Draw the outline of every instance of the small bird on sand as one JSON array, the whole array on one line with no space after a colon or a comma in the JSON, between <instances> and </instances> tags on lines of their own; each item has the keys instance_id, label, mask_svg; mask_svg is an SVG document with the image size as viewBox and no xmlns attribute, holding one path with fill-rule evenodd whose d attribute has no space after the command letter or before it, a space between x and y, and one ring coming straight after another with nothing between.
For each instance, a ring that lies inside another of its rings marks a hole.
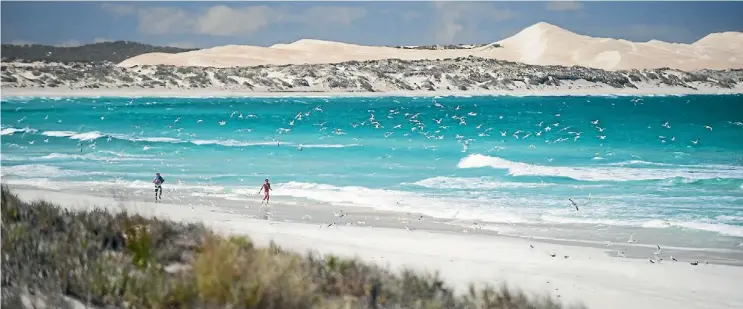
<instances>
[{"instance_id":1,"label":"small bird on sand","mask_svg":"<svg viewBox=\"0 0 743 309\"><path fill-rule=\"evenodd\" d=\"M635 243L637 242L634 238L635 233L632 233L630 236L629 240L626 242L631 243Z\"/></svg>"}]
</instances>

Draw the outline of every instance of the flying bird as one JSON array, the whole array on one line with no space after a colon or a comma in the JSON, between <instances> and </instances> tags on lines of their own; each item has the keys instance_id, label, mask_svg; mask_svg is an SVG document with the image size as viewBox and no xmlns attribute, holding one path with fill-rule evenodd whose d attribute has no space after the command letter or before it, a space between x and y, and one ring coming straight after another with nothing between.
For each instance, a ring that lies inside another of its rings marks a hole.
<instances>
[{"instance_id":1,"label":"flying bird","mask_svg":"<svg viewBox=\"0 0 743 309\"><path fill-rule=\"evenodd\" d=\"M578 211L579 211L579 207L578 206L573 200L569 198L569 200L576 209Z\"/></svg>"}]
</instances>

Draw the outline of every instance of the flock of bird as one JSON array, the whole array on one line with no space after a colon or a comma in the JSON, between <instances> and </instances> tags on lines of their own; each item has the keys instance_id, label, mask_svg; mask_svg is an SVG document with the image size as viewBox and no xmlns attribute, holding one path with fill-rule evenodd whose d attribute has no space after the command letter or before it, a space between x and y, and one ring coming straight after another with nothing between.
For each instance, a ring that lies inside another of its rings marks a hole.
<instances>
[{"instance_id":1,"label":"flock of bird","mask_svg":"<svg viewBox=\"0 0 743 309\"><path fill-rule=\"evenodd\" d=\"M504 116L500 115L495 119L491 117L477 119L478 111L465 111L461 105L451 108L433 99L432 106L438 111L428 112L405 112L408 108L402 106L383 111L369 109L367 118L357 120L346 125L335 122L335 125L328 125L328 120L324 119L311 124L320 128L316 131L322 135L320 139L336 136L348 135L353 129L372 128L380 132L381 136L385 138L396 138L413 142L414 137L419 136L427 140L443 140L452 135L457 143L461 144L462 152L467 152L471 144L481 138L487 141L496 128L491 125L504 124ZM524 141L530 138L542 137L545 143L560 143L570 141L575 142L584 137L584 132L576 129L572 126L563 126L561 119L561 113L555 113L552 123L539 122L534 126L538 128L509 130L497 130L501 137L511 137L517 140ZM298 113L275 131L279 135L289 134L303 122L311 121L313 115L325 112L320 105L313 109ZM591 127L595 132L595 138L602 141L607 139L606 128L600 125L599 120L590 120ZM244 116L238 110L231 112L229 118L245 119L258 117L255 115ZM676 141L675 137L659 136L660 142ZM218 125L225 126L228 120L220 120ZM536 149L536 143L530 143L527 148ZM453 127L468 128L453 132ZM699 142L698 138L691 141L691 145L695 145ZM424 144L426 150L437 146ZM671 128L669 122L665 122L662 127ZM711 125L705 125L705 129L712 131ZM481 122L476 125L469 123L477 120ZM251 129L237 129L241 132L253 130ZM356 141L360 141L362 136L352 138ZM277 137L271 138L280 145ZM636 104L643 99L633 99ZM475 131L467 134L467 129ZM544 138L551 133L552 138ZM737 121L734 125L743 125ZM428 114L430 119L423 119ZM477 103L472 106L477 108ZM429 116L435 113L434 117ZM395 146L390 147L395 150Z\"/></svg>"},{"instance_id":2,"label":"flock of bird","mask_svg":"<svg viewBox=\"0 0 743 309\"><path fill-rule=\"evenodd\" d=\"M492 125L507 125L510 120L503 121L504 115L478 119L478 111L465 111L461 105L454 107L447 106L433 98L432 103L434 117L424 118L429 112L403 112L410 109L403 106L389 109L384 115L378 116L382 111L370 109L367 118L352 122L347 125L337 123L333 126L328 125L328 120L316 121L313 126L319 127L317 131L321 134L320 139L349 134L349 129L372 128L379 131L382 137L404 139L412 143L414 137L419 136L427 140L443 140L453 135L455 141L460 144L463 152L467 152L471 144L479 139L490 140L491 132L497 129ZM560 113L555 113L550 124L542 120L531 128L497 130L501 137L509 137L522 141L532 138L542 137L544 143L560 143L570 141L575 142L584 137L584 132L569 125L563 125ZM278 135L290 134L293 129L310 120L314 114L325 113L321 105L304 112L299 112L292 118L285 122L285 126L278 127L275 131ZM226 126L230 119L246 120L260 117L254 114L246 115L237 110L233 110L228 118L217 121L218 126ZM601 125L598 119L589 121L597 139L602 141L607 139L606 128ZM184 132L184 127L177 127L181 120L181 116L166 126L177 131L177 136L194 136L197 134ZM95 139L79 141L78 146L82 152L83 142L88 141L90 149L96 147ZM661 143L677 141L675 136L658 136ZM252 128L238 128L236 132L252 132ZM139 130L140 135L144 134L145 129L133 124L133 128ZM280 145L279 136L267 137ZM671 124L667 121L660 126L671 130ZM642 104L642 99L632 99L633 104ZM22 124L28 118L24 116L16 122ZM528 148L533 149L537 147L535 143L529 143ZM705 130L713 131L711 125L704 125ZM691 140L691 145L697 145L700 139ZM738 126L743 126L742 122L729 122ZM424 143L426 149L437 147ZM196 119L197 124L205 123L203 119ZM105 141L110 142L113 137L107 136ZM109 111L115 110L115 107L105 107ZM29 140L28 144L33 145L36 140ZM458 131L452 132L455 126L460 127ZM359 142L361 136L352 138ZM480 121L475 125L467 122ZM145 145L142 150L148 150L149 146ZM48 143L49 139L45 137L44 142ZM127 105L134 104L133 99ZM105 120L105 114L99 118ZM472 106L477 108L477 103ZM49 119L47 114L44 119ZM395 103L401 103L395 99Z\"/></svg>"}]
</instances>

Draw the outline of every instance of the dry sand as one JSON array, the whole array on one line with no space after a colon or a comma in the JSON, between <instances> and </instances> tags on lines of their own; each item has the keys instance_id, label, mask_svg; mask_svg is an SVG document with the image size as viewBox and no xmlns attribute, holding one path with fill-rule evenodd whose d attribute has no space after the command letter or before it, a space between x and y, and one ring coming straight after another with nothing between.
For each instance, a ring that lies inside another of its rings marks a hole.
<instances>
[{"instance_id":1,"label":"dry sand","mask_svg":"<svg viewBox=\"0 0 743 309\"><path fill-rule=\"evenodd\" d=\"M128 59L118 65L125 67L144 65L161 65L219 67L298 64L332 63L396 58L406 60L438 59L474 56L519 62L535 65L558 65L571 66L575 65L611 70L670 67L685 70L743 68L743 32L713 33L692 44L680 44L658 41L638 42L609 38L597 38L577 34L548 23L540 22L521 31L513 36L497 42L501 47L490 45L469 49L447 50L420 50L375 46L367 46L326 41L305 39L288 44L278 44L268 47L230 45L176 54L148 53Z\"/></svg>"},{"instance_id":2,"label":"dry sand","mask_svg":"<svg viewBox=\"0 0 743 309\"><path fill-rule=\"evenodd\" d=\"M322 228L315 224L286 222L277 220L261 220L218 206L191 206L175 204L142 202L143 198L120 197L116 199L110 197L27 189L15 189L20 197L27 200L47 199L71 209L87 209L101 207L116 211L122 210L179 221L202 222L224 233L247 234L262 246L272 240L284 248L297 251L315 250L321 253L356 257L396 269L404 267L427 271L439 271L443 278L462 291L469 282L500 284L505 282L535 294L548 294L567 303L582 302L590 308L653 308L743 308L743 295L739 290L739 281L743 276L743 267L703 264L692 266L686 262L665 261L653 264L644 259L634 259L611 257L603 250L594 248L552 244L492 235L419 230L405 231L400 224L394 228L347 226ZM322 217L314 207L305 207L302 211L311 217Z\"/></svg>"}]
</instances>

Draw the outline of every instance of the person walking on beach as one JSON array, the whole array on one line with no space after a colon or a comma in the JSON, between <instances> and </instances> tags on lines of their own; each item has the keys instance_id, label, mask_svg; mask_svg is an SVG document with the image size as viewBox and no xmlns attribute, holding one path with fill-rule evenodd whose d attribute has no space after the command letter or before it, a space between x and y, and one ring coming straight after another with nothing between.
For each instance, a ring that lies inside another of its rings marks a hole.
<instances>
[{"instance_id":1,"label":"person walking on beach","mask_svg":"<svg viewBox=\"0 0 743 309\"><path fill-rule=\"evenodd\" d=\"M271 190L272 190L270 186L269 179L265 179L265 183L262 185L260 191L259 189L259 194L260 194L262 190L264 193L264 197L262 201L262 204L264 200L268 206L270 197L269 192Z\"/></svg>"},{"instance_id":2,"label":"person walking on beach","mask_svg":"<svg viewBox=\"0 0 743 309\"><path fill-rule=\"evenodd\" d=\"M152 181L155 185L155 199L156 203L158 200L158 196L159 194L159 199L162 200L162 183L164 182L164 178L159 174L161 173L156 173L156 177Z\"/></svg>"}]
</instances>

